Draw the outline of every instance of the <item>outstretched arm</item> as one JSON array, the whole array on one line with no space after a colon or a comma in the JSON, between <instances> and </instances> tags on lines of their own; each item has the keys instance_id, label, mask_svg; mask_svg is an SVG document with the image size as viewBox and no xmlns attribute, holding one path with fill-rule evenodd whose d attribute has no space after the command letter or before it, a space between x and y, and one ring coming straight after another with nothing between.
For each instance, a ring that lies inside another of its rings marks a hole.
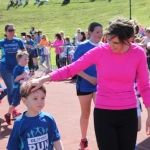
<instances>
[{"instance_id":1,"label":"outstretched arm","mask_svg":"<svg viewBox=\"0 0 150 150\"><path fill-rule=\"evenodd\" d=\"M75 75L83 70L84 70L90 66L94 64L97 64L99 59L100 59L101 54L99 49L101 48L99 47L97 47L93 49L85 54L80 58L76 61L69 65L59 69L51 73L50 74L38 79L31 80L26 83L26 89L27 93L29 91L31 87L35 86L36 87L31 90L34 91L41 87L43 83L52 81L57 81L71 77Z\"/></svg>"}]
</instances>

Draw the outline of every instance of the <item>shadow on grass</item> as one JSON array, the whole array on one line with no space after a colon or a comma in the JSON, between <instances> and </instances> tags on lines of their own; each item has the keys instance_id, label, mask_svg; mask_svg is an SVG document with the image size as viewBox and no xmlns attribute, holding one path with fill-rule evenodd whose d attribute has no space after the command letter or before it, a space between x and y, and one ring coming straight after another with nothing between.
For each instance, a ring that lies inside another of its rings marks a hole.
<instances>
[{"instance_id":1,"label":"shadow on grass","mask_svg":"<svg viewBox=\"0 0 150 150\"><path fill-rule=\"evenodd\" d=\"M1 122L0 129L0 139L1 139L5 138L10 135L12 129L8 128L8 125L3 125L4 122L6 122L2 119L0 119L0 124ZM2 130L3 128L3 132Z\"/></svg>"},{"instance_id":2,"label":"shadow on grass","mask_svg":"<svg viewBox=\"0 0 150 150\"><path fill-rule=\"evenodd\" d=\"M70 0L64 0L62 4L60 5L63 6L68 5L70 2Z\"/></svg>"},{"instance_id":3,"label":"shadow on grass","mask_svg":"<svg viewBox=\"0 0 150 150\"><path fill-rule=\"evenodd\" d=\"M95 2L95 0L90 0L86 2L80 2L80 0L75 1L77 2L71 2L74 3L88 3Z\"/></svg>"},{"instance_id":4,"label":"shadow on grass","mask_svg":"<svg viewBox=\"0 0 150 150\"><path fill-rule=\"evenodd\" d=\"M42 6L45 2L46 1L42 1L38 3L38 7Z\"/></svg>"},{"instance_id":5,"label":"shadow on grass","mask_svg":"<svg viewBox=\"0 0 150 150\"><path fill-rule=\"evenodd\" d=\"M138 150L150 150L150 137L148 137L148 138L144 140L140 143L138 145Z\"/></svg>"},{"instance_id":6,"label":"shadow on grass","mask_svg":"<svg viewBox=\"0 0 150 150\"><path fill-rule=\"evenodd\" d=\"M23 8L27 6L28 4L29 3L25 3L23 6Z\"/></svg>"},{"instance_id":7,"label":"shadow on grass","mask_svg":"<svg viewBox=\"0 0 150 150\"><path fill-rule=\"evenodd\" d=\"M8 10L12 7L18 6L17 5L17 3L11 4L12 3L8 4L6 11L7 10Z\"/></svg>"}]
</instances>

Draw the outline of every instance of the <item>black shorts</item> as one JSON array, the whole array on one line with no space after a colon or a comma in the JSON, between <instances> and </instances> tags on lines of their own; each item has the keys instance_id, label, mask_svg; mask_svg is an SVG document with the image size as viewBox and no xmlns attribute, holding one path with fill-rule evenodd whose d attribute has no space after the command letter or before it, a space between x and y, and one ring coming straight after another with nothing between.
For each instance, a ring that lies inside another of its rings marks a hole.
<instances>
[{"instance_id":1,"label":"black shorts","mask_svg":"<svg viewBox=\"0 0 150 150\"><path fill-rule=\"evenodd\" d=\"M77 96L88 95L94 93L92 92L81 92L81 91L77 89Z\"/></svg>"}]
</instances>

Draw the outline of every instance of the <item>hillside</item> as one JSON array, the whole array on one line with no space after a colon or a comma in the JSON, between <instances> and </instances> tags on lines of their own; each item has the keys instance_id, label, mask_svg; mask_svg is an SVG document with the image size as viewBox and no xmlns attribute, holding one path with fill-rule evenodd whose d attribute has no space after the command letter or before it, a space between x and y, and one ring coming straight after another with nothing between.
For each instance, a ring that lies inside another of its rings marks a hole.
<instances>
[{"instance_id":1,"label":"hillside","mask_svg":"<svg viewBox=\"0 0 150 150\"><path fill-rule=\"evenodd\" d=\"M0 8L0 38L4 37L3 36L4 30L4 24L11 23L15 24L17 34L20 36L20 31L24 31L28 32L31 26L35 26L36 30L42 30L46 34L47 34L50 40L53 41L53 37L56 32L63 30L66 35L73 36L77 28L79 27L84 30L86 30L89 24L94 21L100 22L104 27L107 27L107 23L109 22L110 18L117 16L123 16L129 18L129 0L96 0L92 2L88 0L71 0L70 4L63 6L61 4L63 0L51 0L48 2L42 2L34 5L34 0L30 0L28 5L17 6L15 5L11 6L7 0L6 0L1 3ZM150 25L150 13L149 8L150 4L150 0L132 0L132 18L137 19L139 23L146 27Z\"/></svg>"}]
</instances>

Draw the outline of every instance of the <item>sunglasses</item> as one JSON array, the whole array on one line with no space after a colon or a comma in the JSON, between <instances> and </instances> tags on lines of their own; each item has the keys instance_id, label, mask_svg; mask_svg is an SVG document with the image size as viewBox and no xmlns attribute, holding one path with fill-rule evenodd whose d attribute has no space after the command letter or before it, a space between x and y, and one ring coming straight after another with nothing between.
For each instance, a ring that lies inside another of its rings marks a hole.
<instances>
[{"instance_id":1,"label":"sunglasses","mask_svg":"<svg viewBox=\"0 0 150 150\"><path fill-rule=\"evenodd\" d=\"M7 32L14 32L16 30L14 29L8 29Z\"/></svg>"}]
</instances>

